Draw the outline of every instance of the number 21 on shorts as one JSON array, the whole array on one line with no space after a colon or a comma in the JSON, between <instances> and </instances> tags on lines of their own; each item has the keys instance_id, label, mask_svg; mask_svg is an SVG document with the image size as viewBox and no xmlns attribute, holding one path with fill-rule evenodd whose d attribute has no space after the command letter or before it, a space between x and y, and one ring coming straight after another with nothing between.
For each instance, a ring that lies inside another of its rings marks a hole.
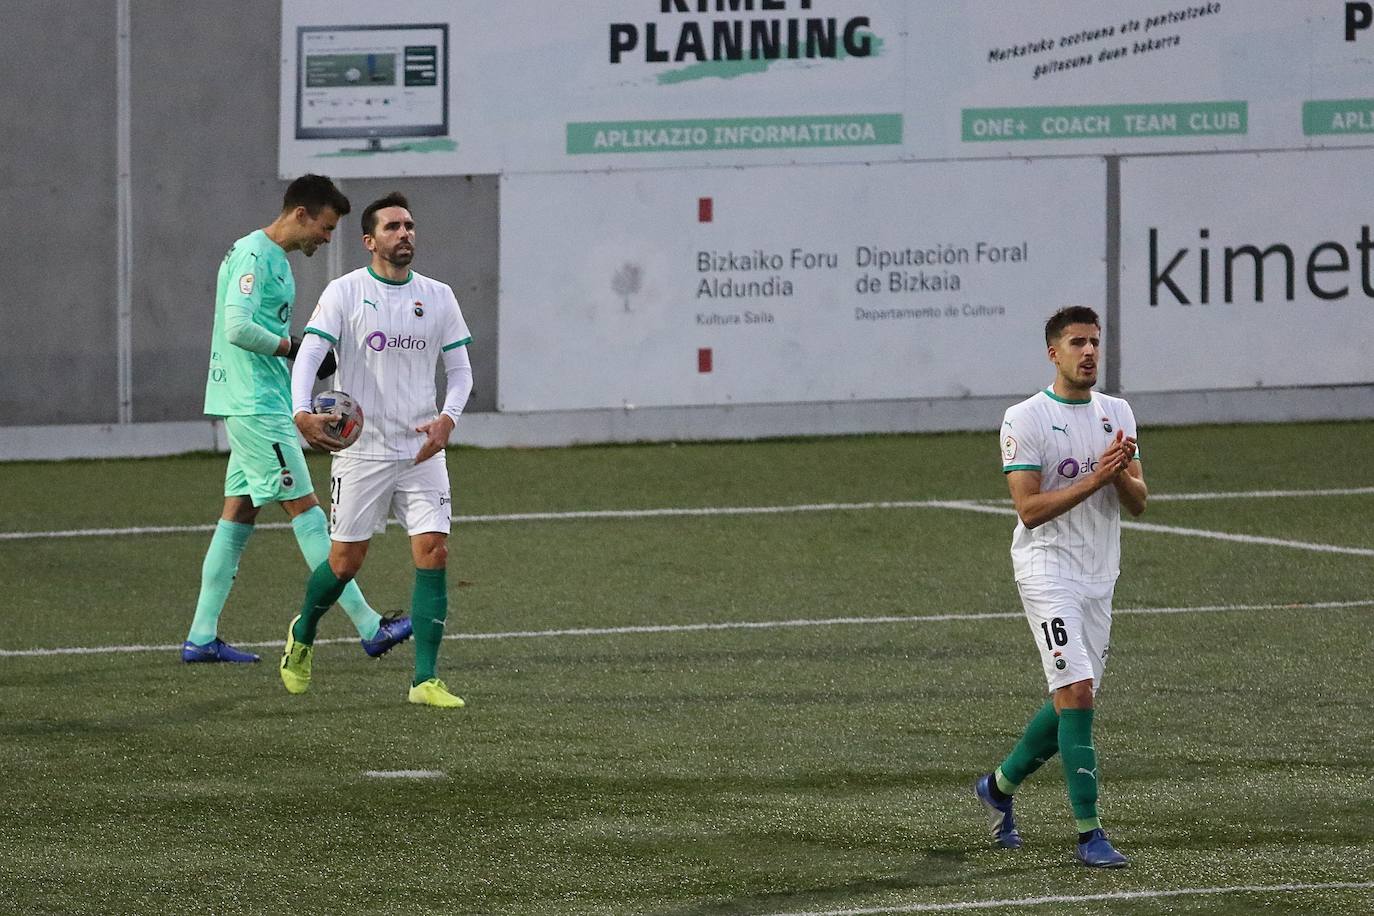
<instances>
[{"instance_id":1,"label":"number 21 on shorts","mask_svg":"<svg viewBox=\"0 0 1374 916\"><path fill-rule=\"evenodd\" d=\"M342 481L340 477L335 476L331 476L330 491L330 505L329 528L331 536L335 528L339 502L341 497Z\"/></svg>"}]
</instances>

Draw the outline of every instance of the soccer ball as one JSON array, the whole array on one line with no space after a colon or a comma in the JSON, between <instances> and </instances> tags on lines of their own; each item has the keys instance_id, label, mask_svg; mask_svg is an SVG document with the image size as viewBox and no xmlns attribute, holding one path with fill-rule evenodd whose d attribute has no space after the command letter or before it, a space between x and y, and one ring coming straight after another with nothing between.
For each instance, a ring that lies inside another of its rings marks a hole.
<instances>
[{"instance_id":1,"label":"soccer ball","mask_svg":"<svg viewBox=\"0 0 1374 916\"><path fill-rule=\"evenodd\" d=\"M364 415L360 404L347 393L336 390L328 390L315 395L312 402L312 411L317 414L337 413L341 416L339 420L327 425L325 429L330 435L344 443L344 448L352 445L360 436L364 423Z\"/></svg>"}]
</instances>

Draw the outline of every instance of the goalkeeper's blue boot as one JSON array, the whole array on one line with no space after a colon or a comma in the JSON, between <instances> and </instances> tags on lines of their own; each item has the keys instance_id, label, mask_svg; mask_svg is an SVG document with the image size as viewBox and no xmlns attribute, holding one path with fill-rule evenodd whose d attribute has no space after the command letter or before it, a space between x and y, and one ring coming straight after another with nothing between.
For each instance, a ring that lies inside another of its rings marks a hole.
<instances>
[{"instance_id":1,"label":"goalkeeper's blue boot","mask_svg":"<svg viewBox=\"0 0 1374 916\"><path fill-rule=\"evenodd\" d=\"M1019 849L1022 845L1013 814L1013 800L1009 797L1003 802L995 799L991 793L991 780L996 777L990 773L977 778L973 787L975 795L987 809L991 834L999 847L1010 849Z\"/></svg>"},{"instance_id":2,"label":"goalkeeper's blue boot","mask_svg":"<svg viewBox=\"0 0 1374 916\"><path fill-rule=\"evenodd\" d=\"M182 661L186 663L255 663L260 661L260 657L255 654L239 650L217 638L209 643L198 645L189 641L184 642L181 654Z\"/></svg>"},{"instance_id":3,"label":"goalkeeper's blue boot","mask_svg":"<svg viewBox=\"0 0 1374 916\"><path fill-rule=\"evenodd\" d=\"M367 655L374 658L380 657L394 647L410 638L412 634L412 620L407 616L402 616L399 611L384 617L375 636L371 639L362 639L361 644Z\"/></svg>"},{"instance_id":4,"label":"goalkeeper's blue boot","mask_svg":"<svg viewBox=\"0 0 1374 916\"><path fill-rule=\"evenodd\" d=\"M1102 868L1114 868L1125 867L1128 863L1128 859L1111 845L1103 829L1098 828L1089 832L1087 840L1078 844L1076 856L1084 866Z\"/></svg>"}]
</instances>

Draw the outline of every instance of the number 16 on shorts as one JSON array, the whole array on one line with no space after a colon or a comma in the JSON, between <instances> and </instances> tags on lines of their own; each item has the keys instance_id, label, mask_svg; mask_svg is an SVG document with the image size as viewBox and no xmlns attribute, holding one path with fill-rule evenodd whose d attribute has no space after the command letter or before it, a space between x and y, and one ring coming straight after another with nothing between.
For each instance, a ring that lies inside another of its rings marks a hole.
<instances>
[{"instance_id":1,"label":"number 16 on shorts","mask_svg":"<svg viewBox=\"0 0 1374 916\"><path fill-rule=\"evenodd\" d=\"M1090 678L1097 689L1102 679L1111 625L1111 590L1104 595L1087 594L1073 584L1052 580L1031 579L1017 582L1029 625L1042 660L1042 666L1050 691Z\"/></svg>"}]
</instances>

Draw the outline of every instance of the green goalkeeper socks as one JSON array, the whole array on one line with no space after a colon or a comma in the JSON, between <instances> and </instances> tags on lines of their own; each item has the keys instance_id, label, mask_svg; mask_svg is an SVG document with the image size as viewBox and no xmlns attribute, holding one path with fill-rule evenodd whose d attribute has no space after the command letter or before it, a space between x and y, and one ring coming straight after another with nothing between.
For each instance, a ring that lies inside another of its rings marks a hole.
<instances>
[{"instance_id":1,"label":"green goalkeeper socks","mask_svg":"<svg viewBox=\"0 0 1374 916\"><path fill-rule=\"evenodd\" d=\"M347 584L346 580L337 579L326 559L316 567L308 580L305 597L300 614L292 629L295 640L303 645L313 645L319 621L338 599Z\"/></svg>"},{"instance_id":2,"label":"green goalkeeper socks","mask_svg":"<svg viewBox=\"0 0 1374 916\"><path fill-rule=\"evenodd\" d=\"M196 610L186 641L203 646L217 637L217 623L236 575L240 557L255 526L219 519L203 562L201 584Z\"/></svg>"},{"instance_id":3,"label":"green goalkeeper socks","mask_svg":"<svg viewBox=\"0 0 1374 916\"><path fill-rule=\"evenodd\" d=\"M1059 744L1070 803L1080 832L1091 830L1101 826L1097 808L1099 767L1092 736L1094 709L1068 709L1061 710L1059 717Z\"/></svg>"},{"instance_id":4,"label":"green goalkeeper socks","mask_svg":"<svg viewBox=\"0 0 1374 916\"><path fill-rule=\"evenodd\" d=\"M1001 792L1011 796L1021 783L1059 751L1060 718L1051 699L1047 701L1028 723L1021 738L996 771L996 781Z\"/></svg>"},{"instance_id":5,"label":"green goalkeeper socks","mask_svg":"<svg viewBox=\"0 0 1374 916\"><path fill-rule=\"evenodd\" d=\"M444 631L447 609L446 569L424 569L416 568L411 611L415 651L415 671L413 685L417 685L436 676L437 658Z\"/></svg>"},{"instance_id":6,"label":"green goalkeeper socks","mask_svg":"<svg viewBox=\"0 0 1374 916\"><path fill-rule=\"evenodd\" d=\"M291 524L300 550L308 565L312 570L327 559L330 551L330 542L326 517L321 507L316 505L292 518ZM382 618L368 603L355 581L350 580L338 600L362 638L368 640L375 638Z\"/></svg>"}]
</instances>

